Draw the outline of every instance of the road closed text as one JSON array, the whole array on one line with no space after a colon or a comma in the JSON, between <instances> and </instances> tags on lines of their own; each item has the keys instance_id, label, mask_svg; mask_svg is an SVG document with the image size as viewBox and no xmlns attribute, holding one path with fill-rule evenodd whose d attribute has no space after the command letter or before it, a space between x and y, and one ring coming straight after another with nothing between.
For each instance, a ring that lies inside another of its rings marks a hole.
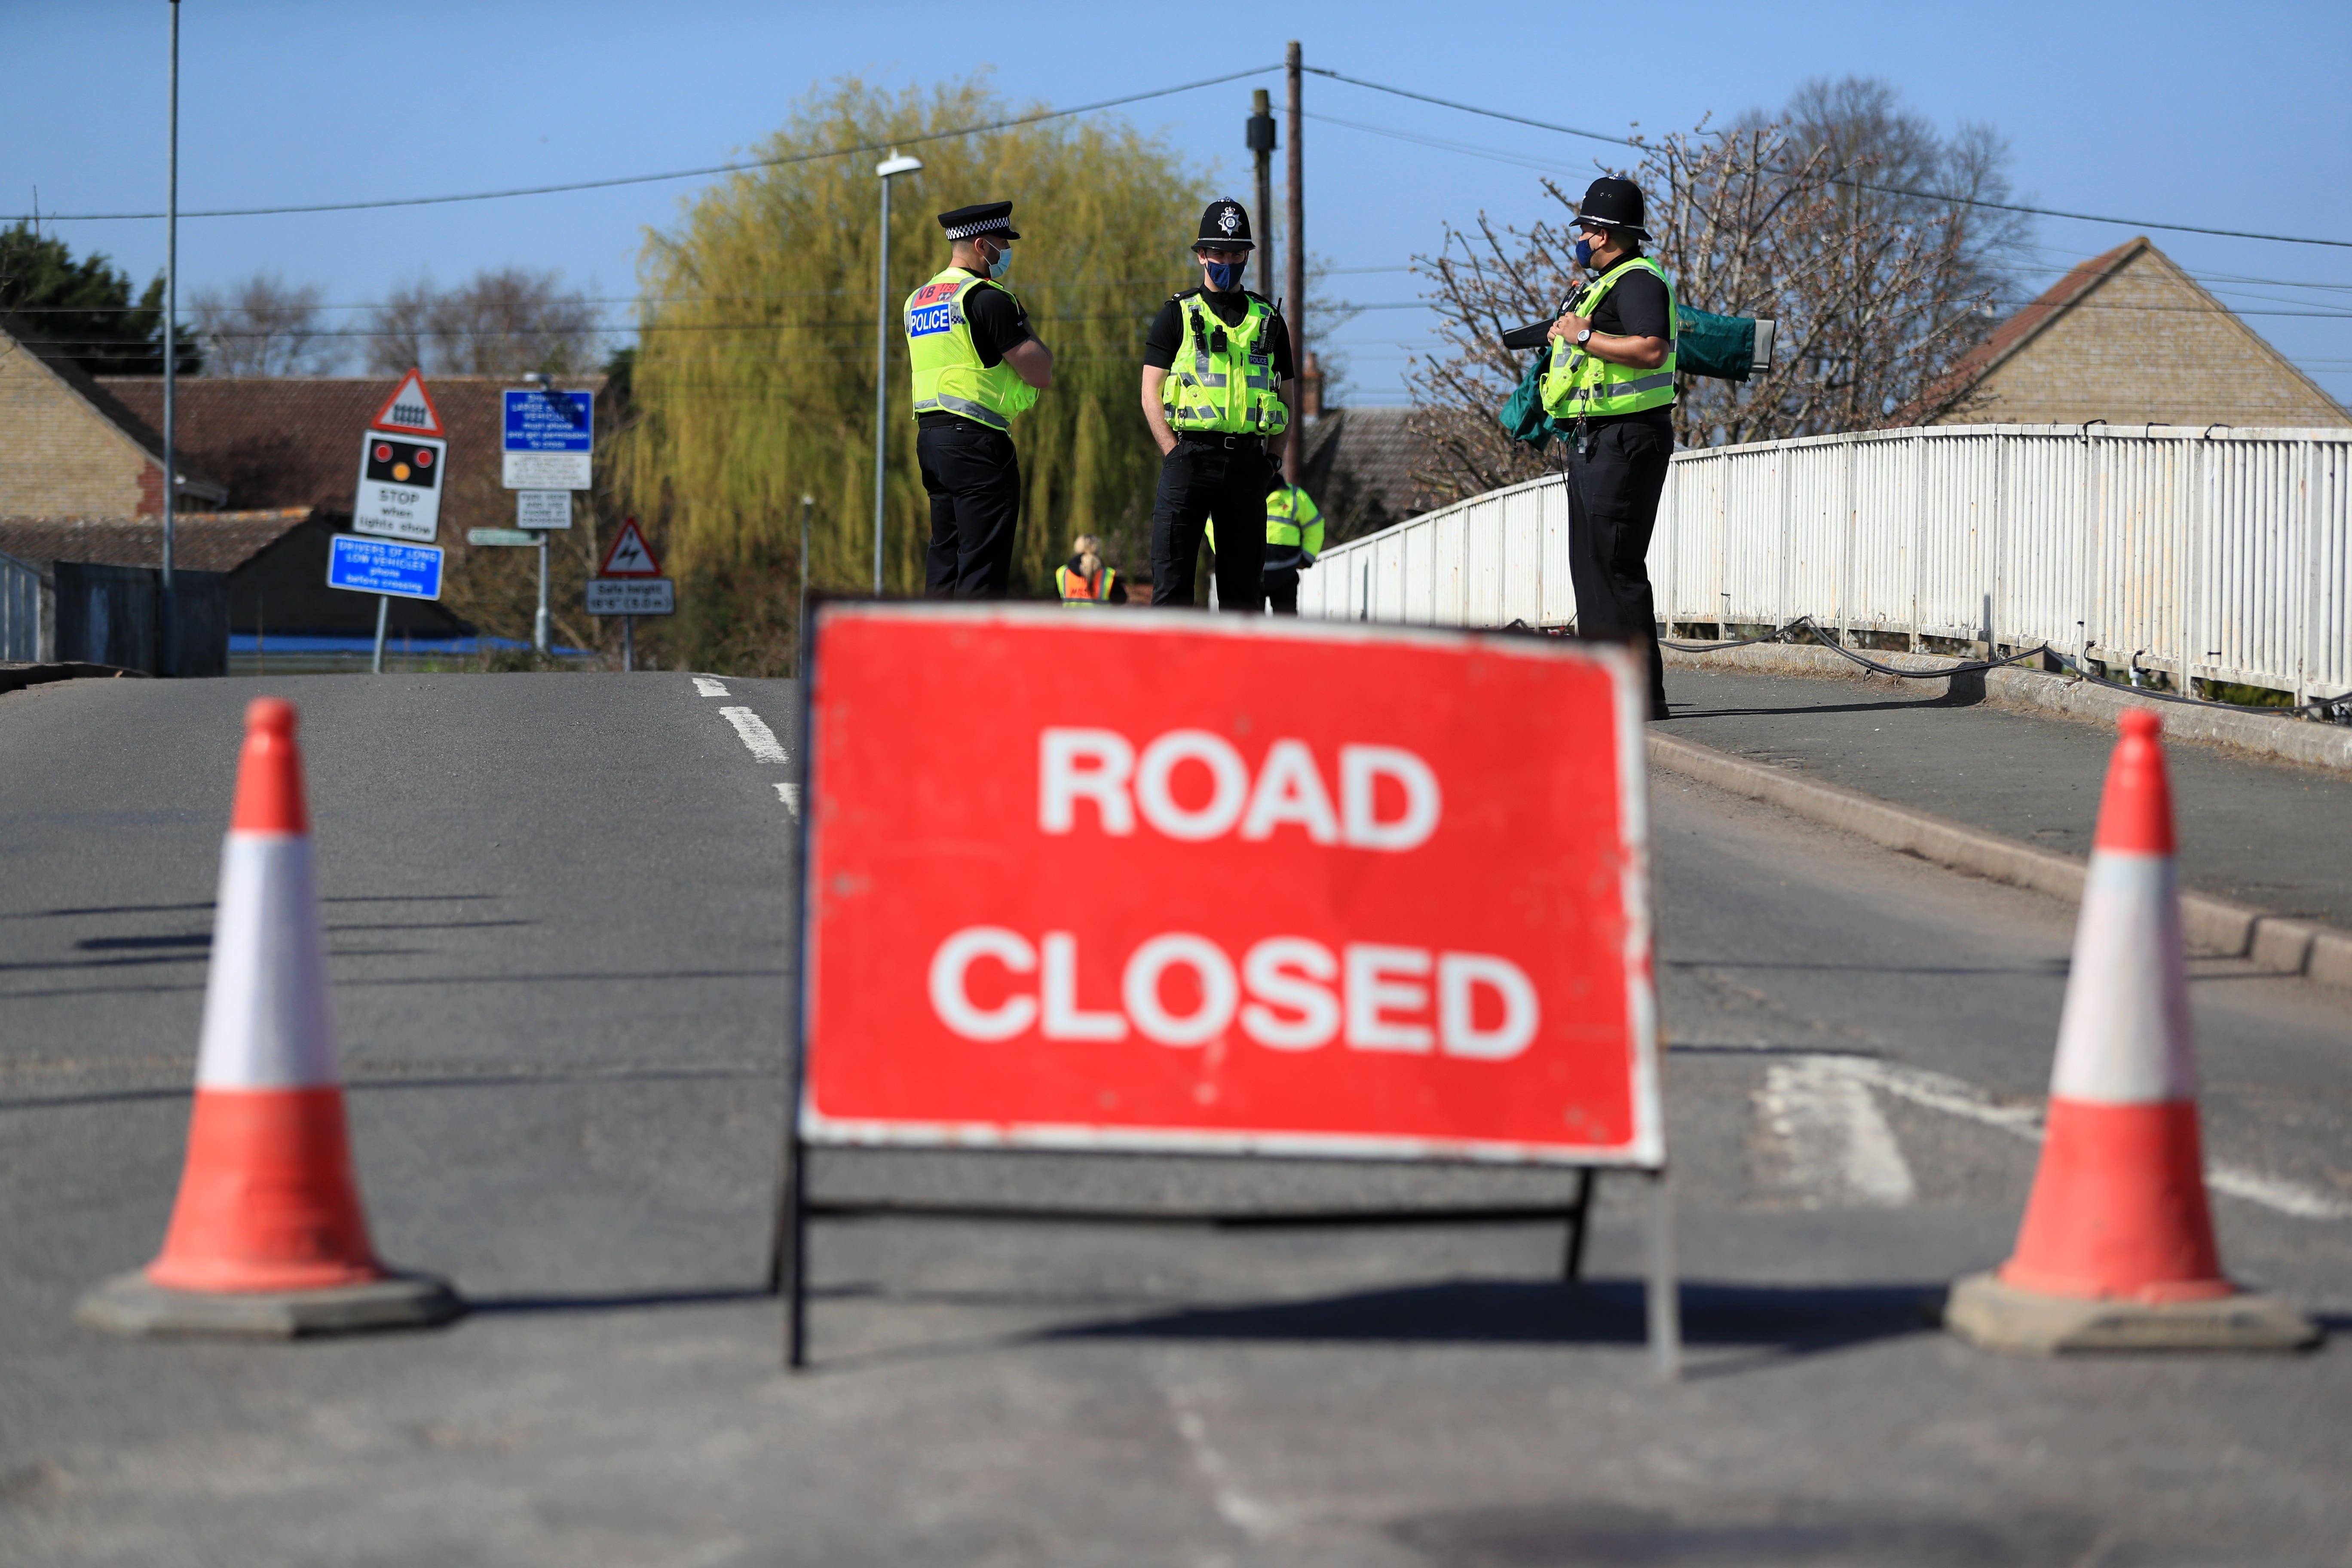
<instances>
[{"instance_id":1,"label":"road closed text","mask_svg":"<svg viewBox=\"0 0 2352 1568\"><path fill-rule=\"evenodd\" d=\"M968 1040L998 1043L1034 1032L1046 1040L1118 1042L1133 1034L1167 1047L1203 1047L1237 1023L1244 1037L1271 1050L1305 1053L1339 1041L1349 1049L1504 1061L1520 1055L1537 1036L1541 1011L1535 985L1516 963L1493 954L1357 942L1333 949L1306 937L1275 936L1255 942L1236 961L1218 943L1193 932L1163 932L1136 945L1121 967L1116 1007L1092 1005L1079 994L1079 938L1069 931L1045 931L1036 942L1004 927L980 925L955 931L938 946L929 965L928 990L934 1015L950 1031Z\"/></svg>"}]
</instances>

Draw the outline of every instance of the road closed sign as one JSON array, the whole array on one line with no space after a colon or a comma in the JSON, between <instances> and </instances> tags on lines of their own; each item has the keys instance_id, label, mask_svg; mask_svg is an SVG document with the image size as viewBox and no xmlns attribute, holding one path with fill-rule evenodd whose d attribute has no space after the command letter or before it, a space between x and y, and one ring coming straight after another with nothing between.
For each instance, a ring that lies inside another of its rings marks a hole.
<instances>
[{"instance_id":1,"label":"road closed sign","mask_svg":"<svg viewBox=\"0 0 2352 1568\"><path fill-rule=\"evenodd\" d=\"M810 688L802 1132L810 1142L1088 1148L1496 1160L1657 1167L1663 1163L1646 883L1643 672L1622 649L1553 639L1180 614L1073 617L1055 607L824 605L816 613Z\"/></svg>"}]
</instances>

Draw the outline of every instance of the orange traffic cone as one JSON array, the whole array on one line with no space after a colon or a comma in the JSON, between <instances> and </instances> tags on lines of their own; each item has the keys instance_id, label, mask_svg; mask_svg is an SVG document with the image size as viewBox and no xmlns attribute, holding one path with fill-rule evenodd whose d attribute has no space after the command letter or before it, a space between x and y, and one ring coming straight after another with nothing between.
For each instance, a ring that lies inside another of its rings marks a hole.
<instances>
[{"instance_id":1,"label":"orange traffic cone","mask_svg":"<svg viewBox=\"0 0 2352 1568\"><path fill-rule=\"evenodd\" d=\"M2173 816L2157 714L2136 708L2124 714L2102 801L2062 1018L2042 1158L2013 1255L1999 1270L1958 1281L1946 1311L1948 1326L1973 1342L2008 1349L2294 1348L2315 1340L2316 1327L2280 1301L2242 1292L2221 1273L2205 1189L2176 869Z\"/></svg>"},{"instance_id":2,"label":"orange traffic cone","mask_svg":"<svg viewBox=\"0 0 2352 1568\"><path fill-rule=\"evenodd\" d=\"M182 1185L161 1254L143 1271L109 1281L83 1299L78 1315L95 1325L133 1333L220 1332L278 1336L443 1322L462 1310L445 1282L388 1271L374 1257L351 1161L313 881L294 707L267 697L250 703L235 805L224 853L193 1113Z\"/></svg>"}]
</instances>

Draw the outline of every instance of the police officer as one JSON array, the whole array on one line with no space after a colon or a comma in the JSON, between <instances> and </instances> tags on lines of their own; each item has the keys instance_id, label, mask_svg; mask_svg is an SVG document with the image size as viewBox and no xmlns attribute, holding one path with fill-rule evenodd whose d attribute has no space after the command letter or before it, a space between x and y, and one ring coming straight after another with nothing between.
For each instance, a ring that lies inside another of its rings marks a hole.
<instances>
[{"instance_id":1,"label":"police officer","mask_svg":"<svg viewBox=\"0 0 2352 1568\"><path fill-rule=\"evenodd\" d=\"M1073 541L1073 554L1067 563L1055 570L1055 584L1061 602L1066 607L1128 603L1128 592L1118 573L1102 560L1098 536L1082 533Z\"/></svg>"},{"instance_id":2,"label":"police officer","mask_svg":"<svg viewBox=\"0 0 2352 1568\"><path fill-rule=\"evenodd\" d=\"M1545 406L1559 426L1570 431L1570 566L1580 637L1612 639L1639 638L1647 647L1652 718L1667 717L1646 556L1674 445L1677 324L1673 285L1657 263L1642 254L1645 203L1639 188L1628 180L1606 176L1592 182L1576 212L1576 260L1591 279L1549 330L1552 358L1541 384Z\"/></svg>"},{"instance_id":3,"label":"police officer","mask_svg":"<svg viewBox=\"0 0 2352 1568\"><path fill-rule=\"evenodd\" d=\"M1162 307L1148 335L1141 384L1141 406L1164 458L1151 522L1152 604L1191 605L1199 548L1211 518L1226 524L1229 547L1214 553L1218 605L1228 612L1263 613L1263 532L1268 473L1277 470L1296 383L1286 327L1270 301L1241 287L1252 243L1248 216L1238 201L1213 201L1204 211L1193 253L1202 271L1202 287L1176 294Z\"/></svg>"},{"instance_id":4,"label":"police officer","mask_svg":"<svg viewBox=\"0 0 2352 1568\"><path fill-rule=\"evenodd\" d=\"M1021 303L1002 282L1011 265L1011 202L969 205L937 216L951 248L949 267L907 298L903 312L909 350L919 462L932 516L926 584L931 596L1002 596L1008 584L1021 504L1021 482L1009 426L1051 382L1053 356L1034 335Z\"/></svg>"},{"instance_id":5,"label":"police officer","mask_svg":"<svg viewBox=\"0 0 2352 1568\"><path fill-rule=\"evenodd\" d=\"M1323 549L1325 528L1315 502L1304 489L1288 484L1277 465L1269 475L1265 508L1265 529L1262 579L1268 605L1275 614L1296 616L1300 572L1314 563ZM1217 549L1213 521L1206 532L1211 551Z\"/></svg>"}]
</instances>

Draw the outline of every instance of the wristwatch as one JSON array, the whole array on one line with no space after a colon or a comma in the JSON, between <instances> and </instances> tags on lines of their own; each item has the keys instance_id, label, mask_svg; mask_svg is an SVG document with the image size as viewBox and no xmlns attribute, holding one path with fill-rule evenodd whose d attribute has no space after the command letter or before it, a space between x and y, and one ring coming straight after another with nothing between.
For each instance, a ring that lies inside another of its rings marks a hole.
<instances>
[{"instance_id":1,"label":"wristwatch","mask_svg":"<svg viewBox=\"0 0 2352 1568\"><path fill-rule=\"evenodd\" d=\"M1585 346L1592 334L1592 329L1589 327L1580 331L1576 336L1574 340L1575 344L1580 347Z\"/></svg>"}]
</instances>

